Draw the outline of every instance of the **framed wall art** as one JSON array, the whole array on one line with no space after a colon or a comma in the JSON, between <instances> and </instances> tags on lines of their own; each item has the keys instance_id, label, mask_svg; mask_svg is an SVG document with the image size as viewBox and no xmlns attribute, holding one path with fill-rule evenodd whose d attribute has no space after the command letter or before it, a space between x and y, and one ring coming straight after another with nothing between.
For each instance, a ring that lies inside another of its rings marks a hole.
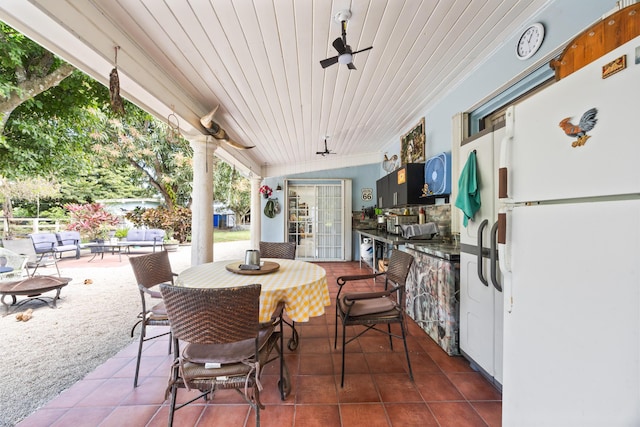
<instances>
[{"instance_id":1,"label":"framed wall art","mask_svg":"<svg viewBox=\"0 0 640 427\"><path fill-rule=\"evenodd\" d=\"M425 160L425 120L424 116L415 127L401 137L401 164L403 165L409 163L417 163Z\"/></svg>"}]
</instances>

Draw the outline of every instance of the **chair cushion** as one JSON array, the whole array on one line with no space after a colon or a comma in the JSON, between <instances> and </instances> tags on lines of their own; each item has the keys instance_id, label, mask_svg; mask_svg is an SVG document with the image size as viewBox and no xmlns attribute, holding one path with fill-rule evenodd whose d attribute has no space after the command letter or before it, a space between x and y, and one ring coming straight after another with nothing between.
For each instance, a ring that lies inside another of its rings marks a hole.
<instances>
[{"instance_id":1,"label":"chair cushion","mask_svg":"<svg viewBox=\"0 0 640 427\"><path fill-rule=\"evenodd\" d=\"M54 233L35 233L28 235L31 237L36 253L40 253L45 252L52 251L54 247L56 247L58 243L57 239Z\"/></svg>"},{"instance_id":2,"label":"chair cushion","mask_svg":"<svg viewBox=\"0 0 640 427\"><path fill-rule=\"evenodd\" d=\"M70 245L62 245L54 246L53 249L56 252L62 252L73 251L77 251L78 249L77 245L72 245L74 244Z\"/></svg>"},{"instance_id":3,"label":"chair cushion","mask_svg":"<svg viewBox=\"0 0 640 427\"><path fill-rule=\"evenodd\" d=\"M166 317L167 313L167 309L164 305L164 302L160 302L152 307L151 308L151 312L154 314L164 314Z\"/></svg>"},{"instance_id":4,"label":"chair cushion","mask_svg":"<svg viewBox=\"0 0 640 427\"><path fill-rule=\"evenodd\" d=\"M236 363L253 357L255 353L255 339L248 339L228 344L199 344L191 343L186 346L183 352L183 357L190 362L204 364L202 363L215 362L225 364ZM259 331L259 347L261 349L273 332L273 328L266 328Z\"/></svg>"},{"instance_id":5,"label":"chair cushion","mask_svg":"<svg viewBox=\"0 0 640 427\"><path fill-rule=\"evenodd\" d=\"M165 307L163 301L151 307L151 313L147 319L147 324L153 324L153 322L169 322L169 318L167 315L167 308Z\"/></svg>"},{"instance_id":6,"label":"chair cushion","mask_svg":"<svg viewBox=\"0 0 640 427\"><path fill-rule=\"evenodd\" d=\"M165 236L165 232L164 230L156 229L146 229L144 235L144 240L153 242L154 241L158 242L162 242Z\"/></svg>"},{"instance_id":7,"label":"chair cushion","mask_svg":"<svg viewBox=\"0 0 640 427\"><path fill-rule=\"evenodd\" d=\"M62 246L67 245L76 245L80 243L81 237L79 231L62 231L55 233L58 241L58 245Z\"/></svg>"},{"instance_id":8,"label":"chair cushion","mask_svg":"<svg viewBox=\"0 0 640 427\"><path fill-rule=\"evenodd\" d=\"M224 376L232 377L241 375L244 377L251 371L251 367L248 365L240 362L223 364L220 368L206 368L204 364L200 363L185 362L183 366L182 376L183 375L185 379L212 379Z\"/></svg>"},{"instance_id":9,"label":"chair cushion","mask_svg":"<svg viewBox=\"0 0 640 427\"><path fill-rule=\"evenodd\" d=\"M396 313L396 304L389 297L384 297L354 301L351 307L345 303L345 297L349 296L348 294L343 296L339 300L340 308L345 314L350 308L349 317L355 317L373 314L382 314L388 312Z\"/></svg>"},{"instance_id":10,"label":"chair cushion","mask_svg":"<svg viewBox=\"0 0 640 427\"><path fill-rule=\"evenodd\" d=\"M144 235L145 231L141 229L130 229L129 231L128 229L126 240L130 242L133 241L143 241L144 239Z\"/></svg>"}]
</instances>

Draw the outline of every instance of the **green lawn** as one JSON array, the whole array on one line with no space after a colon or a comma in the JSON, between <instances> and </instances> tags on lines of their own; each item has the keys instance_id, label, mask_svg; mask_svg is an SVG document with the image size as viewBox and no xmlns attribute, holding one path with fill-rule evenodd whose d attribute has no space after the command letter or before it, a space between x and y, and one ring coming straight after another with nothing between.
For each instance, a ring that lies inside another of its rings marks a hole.
<instances>
[{"instance_id":1,"label":"green lawn","mask_svg":"<svg viewBox=\"0 0 640 427\"><path fill-rule=\"evenodd\" d=\"M213 234L214 238L214 243L245 240L250 240L250 230L243 230L233 231L221 230L215 229Z\"/></svg>"}]
</instances>

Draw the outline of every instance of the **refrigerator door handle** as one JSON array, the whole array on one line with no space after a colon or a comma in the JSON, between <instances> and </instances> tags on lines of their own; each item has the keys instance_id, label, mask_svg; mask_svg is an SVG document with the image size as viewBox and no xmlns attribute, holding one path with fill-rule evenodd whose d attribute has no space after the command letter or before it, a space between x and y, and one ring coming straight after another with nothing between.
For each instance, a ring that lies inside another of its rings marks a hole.
<instances>
[{"instance_id":1,"label":"refrigerator door handle","mask_svg":"<svg viewBox=\"0 0 640 427\"><path fill-rule=\"evenodd\" d=\"M497 233L498 235L498 221L496 221L492 227L491 232L490 262L491 266L490 275L492 283L494 287L498 292L502 292L502 287L498 280L497 274L498 264Z\"/></svg>"},{"instance_id":2,"label":"refrigerator door handle","mask_svg":"<svg viewBox=\"0 0 640 427\"><path fill-rule=\"evenodd\" d=\"M485 277L483 270L483 232L484 228L488 225L488 219L484 219L479 226L477 233L477 272L479 280L486 286L489 287L488 281Z\"/></svg>"},{"instance_id":3,"label":"refrigerator door handle","mask_svg":"<svg viewBox=\"0 0 640 427\"><path fill-rule=\"evenodd\" d=\"M499 263L503 281L503 296L504 306L507 313L511 313L513 309L513 299L511 275L510 254L510 248L509 233L508 231L510 219L509 215L513 207L509 205L501 208L498 215L498 253Z\"/></svg>"}]
</instances>

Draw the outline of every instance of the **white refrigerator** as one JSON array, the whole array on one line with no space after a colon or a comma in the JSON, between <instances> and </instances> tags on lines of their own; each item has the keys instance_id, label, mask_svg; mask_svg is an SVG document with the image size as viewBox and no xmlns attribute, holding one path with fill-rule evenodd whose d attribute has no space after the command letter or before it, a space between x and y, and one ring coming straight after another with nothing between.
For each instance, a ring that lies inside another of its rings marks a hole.
<instances>
[{"instance_id":1,"label":"white refrigerator","mask_svg":"<svg viewBox=\"0 0 640 427\"><path fill-rule=\"evenodd\" d=\"M506 135L502 142L500 162L506 177L506 197L500 199L499 249L504 299L503 376L503 426L640 426L640 142L639 129L640 65L635 63L640 39L636 38L507 111ZM559 124L565 118L577 126L583 114L593 108L597 108L596 123L581 146L576 136L568 136ZM626 55L626 68L606 78L602 76L604 65Z\"/></svg>"}]
</instances>

